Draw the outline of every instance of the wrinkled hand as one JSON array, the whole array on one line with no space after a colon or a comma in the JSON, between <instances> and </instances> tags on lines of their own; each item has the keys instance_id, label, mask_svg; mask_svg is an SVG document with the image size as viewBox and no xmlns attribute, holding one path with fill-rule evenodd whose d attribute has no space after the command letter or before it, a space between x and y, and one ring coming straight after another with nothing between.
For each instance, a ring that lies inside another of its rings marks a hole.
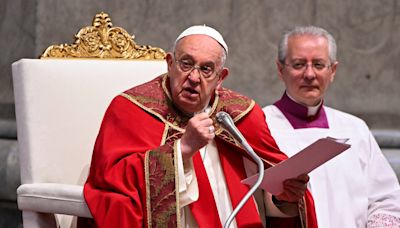
<instances>
[{"instance_id":1,"label":"wrinkled hand","mask_svg":"<svg viewBox=\"0 0 400 228\"><path fill-rule=\"evenodd\" d=\"M182 156L183 160L187 160L191 158L194 154L196 152L203 147L213 140L215 136L214 132L213 121L209 117L207 113L199 113L194 116L189 120L184 133L181 139L181 146Z\"/></svg>"},{"instance_id":2,"label":"wrinkled hand","mask_svg":"<svg viewBox=\"0 0 400 228\"><path fill-rule=\"evenodd\" d=\"M300 201L304 195L307 188L307 184L309 180L309 176L307 174L303 174L301 175L300 175L296 178L288 179L283 182L283 189L284 189L283 193L280 194L274 197L280 201L285 201L293 203L296 203Z\"/></svg>"}]
</instances>

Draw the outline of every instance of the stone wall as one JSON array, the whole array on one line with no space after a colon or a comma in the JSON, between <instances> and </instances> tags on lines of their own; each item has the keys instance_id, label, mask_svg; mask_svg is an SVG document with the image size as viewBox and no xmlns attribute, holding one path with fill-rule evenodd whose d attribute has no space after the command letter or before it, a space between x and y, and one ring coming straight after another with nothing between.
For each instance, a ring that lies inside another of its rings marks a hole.
<instances>
[{"instance_id":1,"label":"stone wall","mask_svg":"<svg viewBox=\"0 0 400 228\"><path fill-rule=\"evenodd\" d=\"M10 70L10 64L21 57L36 58L50 44L73 43L73 35L83 26L90 25L93 17L97 12L104 11L110 14L114 26L122 26L130 33L136 35L136 41L141 44L150 44L169 50L174 39L183 29L192 24L208 24L220 30L225 37L230 48L230 54L227 64L231 70L231 75L224 84L251 97L262 105L269 104L281 96L283 86L275 73L276 44L283 31L296 25L313 24L321 26L332 32L338 43L338 59L340 63L335 83L330 90L326 104L363 117L373 128L391 128L400 129L400 101L400 80L396 80L400 70L400 66L397 62L400 57L400 46L396 44L400 37L400 7L397 0L357 0L349 1L341 0L335 1L323 0L289 1L271 0L267 1L257 0L238 1L228 0L213 1L209 0L185 1L136 1L120 0L112 1L74 0L67 1L57 0L23 1L1 0L0 13L1 23L0 27L1 37L0 47L2 51L0 58L0 117L13 118L13 99Z\"/></svg>"}]
</instances>

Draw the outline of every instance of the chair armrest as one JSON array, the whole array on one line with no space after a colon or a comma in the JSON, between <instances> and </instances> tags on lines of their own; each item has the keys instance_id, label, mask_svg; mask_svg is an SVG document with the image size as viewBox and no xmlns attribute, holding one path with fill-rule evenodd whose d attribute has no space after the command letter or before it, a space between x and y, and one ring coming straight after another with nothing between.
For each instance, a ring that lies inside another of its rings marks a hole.
<instances>
[{"instance_id":1,"label":"chair armrest","mask_svg":"<svg viewBox=\"0 0 400 228\"><path fill-rule=\"evenodd\" d=\"M36 212L47 213L73 215L81 217L92 218L92 216L83 197L83 186L51 183L37 183L33 184L24 184L17 188L17 196L18 208L21 210L38 211Z\"/></svg>"}]
</instances>

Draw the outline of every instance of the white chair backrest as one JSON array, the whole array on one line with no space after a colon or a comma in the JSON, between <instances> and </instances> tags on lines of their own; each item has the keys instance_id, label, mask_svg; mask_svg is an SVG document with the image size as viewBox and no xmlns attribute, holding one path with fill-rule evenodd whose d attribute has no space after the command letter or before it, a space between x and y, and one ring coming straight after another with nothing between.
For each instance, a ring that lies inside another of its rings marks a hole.
<instances>
[{"instance_id":1,"label":"white chair backrest","mask_svg":"<svg viewBox=\"0 0 400 228\"><path fill-rule=\"evenodd\" d=\"M21 171L21 183L61 183L82 185L86 179L89 167L94 144L104 113L113 97L134 86L150 80L167 71L167 66L165 60L90 60L64 59L52 60L22 59L12 64L16 112Z\"/></svg>"}]
</instances>

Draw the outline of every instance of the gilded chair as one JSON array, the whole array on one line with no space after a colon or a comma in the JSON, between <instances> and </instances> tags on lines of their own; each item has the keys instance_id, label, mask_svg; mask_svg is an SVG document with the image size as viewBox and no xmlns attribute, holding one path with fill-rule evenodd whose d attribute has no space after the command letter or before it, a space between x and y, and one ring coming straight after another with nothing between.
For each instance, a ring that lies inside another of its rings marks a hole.
<instances>
[{"instance_id":1,"label":"gilded chair","mask_svg":"<svg viewBox=\"0 0 400 228\"><path fill-rule=\"evenodd\" d=\"M24 227L74 227L76 223L76 216L87 217L92 217L83 198L82 189L89 170L92 151L103 115L112 98L130 87L144 82L166 72L165 53L162 49L149 46L142 46L135 43L132 37L123 28L113 27L109 16L103 12L95 16L92 26L84 27L77 33L75 42L70 45L55 45L48 47L39 59L22 59L12 64L12 69L15 98L19 154L21 173L21 185L17 190L18 207L23 213L23 221Z\"/></svg>"}]
</instances>

